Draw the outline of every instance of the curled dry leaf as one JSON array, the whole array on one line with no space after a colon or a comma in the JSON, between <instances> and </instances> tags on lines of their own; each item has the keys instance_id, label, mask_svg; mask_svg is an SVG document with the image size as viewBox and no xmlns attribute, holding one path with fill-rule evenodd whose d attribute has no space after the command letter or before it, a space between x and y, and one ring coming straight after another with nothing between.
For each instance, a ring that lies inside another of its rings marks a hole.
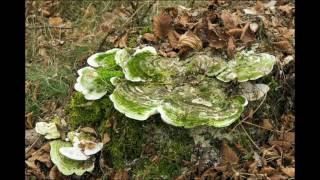
<instances>
[{"instance_id":1,"label":"curled dry leaf","mask_svg":"<svg viewBox=\"0 0 320 180\"><path fill-rule=\"evenodd\" d=\"M270 123L270 119L263 119L263 125L261 125L265 128L269 129L273 129L273 126L271 122Z\"/></svg>"},{"instance_id":2,"label":"curled dry leaf","mask_svg":"<svg viewBox=\"0 0 320 180\"><path fill-rule=\"evenodd\" d=\"M49 155L50 147L49 143L48 143L44 145L41 148L30 155L32 156L25 161L25 162L29 168L33 171L39 171L40 168L39 165L36 164L36 161L38 161L45 164L48 168L52 167L52 163L50 159L50 153ZM39 174L39 172L35 172L38 174Z\"/></svg>"},{"instance_id":3,"label":"curled dry leaf","mask_svg":"<svg viewBox=\"0 0 320 180\"><path fill-rule=\"evenodd\" d=\"M240 28L234 28L236 29L231 29L227 31L227 35L228 34L234 37L235 38L239 39L240 38L242 33L242 29Z\"/></svg>"},{"instance_id":4,"label":"curled dry leaf","mask_svg":"<svg viewBox=\"0 0 320 180\"><path fill-rule=\"evenodd\" d=\"M156 40L156 38L154 34L149 33L145 33L143 36L143 40L144 39L149 42L155 42Z\"/></svg>"},{"instance_id":5,"label":"curled dry leaf","mask_svg":"<svg viewBox=\"0 0 320 180\"><path fill-rule=\"evenodd\" d=\"M229 29L236 28L236 27L239 23L239 19L238 18L227 11L222 11L221 16L221 18L223 21L225 28Z\"/></svg>"},{"instance_id":6,"label":"curled dry leaf","mask_svg":"<svg viewBox=\"0 0 320 180\"><path fill-rule=\"evenodd\" d=\"M167 36L170 29L172 28L171 23L172 19L171 16L165 15L161 14L163 15L155 16L153 18L153 29L154 33L157 37L162 38Z\"/></svg>"},{"instance_id":7,"label":"curled dry leaf","mask_svg":"<svg viewBox=\"0 0 320 180\"><path fill-rule=\"evenodd\" d=\"M186 33L180 36L178 44L179 47L189 47L193 49L198 50L202 49L202 40L201 42L200 38L190 31L187 31Z\"/></svg>"},{"instance_id":8,"label":"curled dry leaf","mask_svg":"<svg viewBox=\"0 0 320 180\"><path fill-rule=\"evenodd\" d=\"M168 39L170 44L172 48L177 48L179 43L180 34L179 34L174 30L170 30L168 33Z\"/></svg>"},{"instance_id":9,"label":"curled dry leaf","mask_svg":"<svg viewBox=\"0 0 320 180\"><path fill-rule=\"evenodd\" d=\"M178 23L182 25L183 27L187 27L187 25L189 21L189 16L187 15L183 15L185 16L181 16L179 19Z\"/></svg>"}]
</instances>

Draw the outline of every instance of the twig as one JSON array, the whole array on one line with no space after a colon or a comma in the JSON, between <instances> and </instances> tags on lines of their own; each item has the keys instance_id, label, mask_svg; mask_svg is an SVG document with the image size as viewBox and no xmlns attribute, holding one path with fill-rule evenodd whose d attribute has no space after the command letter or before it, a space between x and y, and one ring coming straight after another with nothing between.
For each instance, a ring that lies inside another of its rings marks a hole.
<instances>
[{"instance_id":1,"label":"twig","mask_svg":"<svg viewBox=\"0 0 320 180\"><path fill-rule=\"evenodd\" d=\"M31 150L33 147L38 141L41 137L40 135L29 147L25 150L25 153L28 153L30 149Z\"/></svg>"},{"instance_id":2,"label":"twig","mask_svg":"<svg viewBox=\"0 0 320 180\"><path fill-rule=\"evenodd\" d=\"M26 28L31 29L36 29L47 28L51 28L66 29L73 29L73 27L69 27L57 26L26 26Z\"/></svg>"},{"instance_id":3,"label":"twig","mask_svg":"<svg viewBox=\"0 0 320 180\"><path fill-rule=\"evenodd\" d=\"M250 117L249 115L245 117L245 118L238 122L239 123L235 126L233 128L230 132L232 132L241 124ZM267 95L266 93L263 99L258 106L253 112L251 115L255 114L257 111L261 106L265 100Z\"/></svg>"},{"instance_id":4,"label":"twig","mask_svg":"<svg viewBox=\"0 0 320 180\"><path fill-rule=\"evenodd\" d=\"M253 141L251 137L245 129L241 123L240 125L241 127L249 139L255 146L259 151L261 151L260 147Z\"/></svg>"},{"instance_id":5,"label":"twig","mask_svg":"<svg viewBox=\"0 0 320 180\"><path fill-rule=\"evenodd\" d=\"M283 133L282 132L278 130L274 130L266 128L262 126L260 126L256 124L245 121L241 122L244 123L257 127L259 127L259 128L271 131L279 133Z\"/></svg>"}]
</instances>

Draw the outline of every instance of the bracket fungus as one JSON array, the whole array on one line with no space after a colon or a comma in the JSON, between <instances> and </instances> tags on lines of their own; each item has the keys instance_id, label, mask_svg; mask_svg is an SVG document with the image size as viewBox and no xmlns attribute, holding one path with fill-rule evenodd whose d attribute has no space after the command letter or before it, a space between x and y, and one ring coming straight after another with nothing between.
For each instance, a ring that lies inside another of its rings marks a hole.
<instances>
[{"instance_id":1,"label":"bracket fungus","mask_svg":"<svg viewBox=\"0 0 320 180\"><path fill-rule=\"evenodd\" d=\"M103 147L103 143L97 141L95 137L86 133L80 132L70 131L68 135L67 141L57 140L50 142L51 149L50 154L52 162L58 167L59 171L65 175L70 175L74 173L79 176L83 174L87 171L91 172L94 168L94 164L95 158L91 155L93 155L100 151Z\"/></svg>"},{"instance_id":2,"label":"bracket fungus","mask_svg":"<svg viewBox=\"0 0 320 180\"><path fill-rule=\"evenodd\" d=\"M35 127L35 131L40 134L45 136L46 139L55 139L60 138L60 132L59 132L55 123L56 122L48 122L50 123L44 122L37 122Z\"/></svg>"},{"instance_id":3,"label":"bracket fungus","mask_svg":"<svg viewBox=\"0 0 320 180\"><path fill-rule=\"evenodd\" d=\"M57 167L60 172L65 175L71 175L75 173L76 175L80 176L84 174L84 173L88 171L89 172L93 171L94 167L94 158L90 158L89 160L83 161L79 161L70 159L66 157L59 152L60 149L66 147L72 147L72 143L60 140L55 140L49 143L51 148L50 151L50 156L52 161Z\"/></svg>"},{"instance_id":4,"label":"bracket fungus","mask_svg":"<svg viewBox=\"0 0 320 180\"><path fill-rule=\"evenodd\" d=\"M248 101L258 99L269 90L264 86L260 92L259 97L253 97L248 91L248 86L245 93L241 88L236 88L231 94L228 82L233 81L243 82L257 79L271 72L276 60L275 56L265 53L256 53L253 51L243 51L237 54L233 60L227 61L218 56L213 56L203 53L199 53L182 61L177 58L169 58L158 56L156 50L152 47L148 46L141 49L137 48L133 49L117 49L106 51L114 54L104 59L111 62L104 62L107 71L113 72L122 70L122 75L110 77L108 83L114 86L114 90L109 96L114 105L114 108L128 117L137 120L146 120L152 115L159 113L164 122L177 126L181 126L189 128L201 125L207 125L217 127L224 127L229 125L240 117ZM86 99L93 99L84 91L79 91L84 94ZM88 63L96 67L92 60L89 57ZM88 81L86 87L90 87L93 81ZM110 91L104 91L105 94Z\"/></svg>"},{"instance_id":5,"label":"bracket fungus","mask_svg":"<svg viewBox=\"0 0 320 180\"><path fill-rule=\"evenodd\" d=\"M86 160L90 158L90 156L98 152L102 149L103 145L103 143L99 142L95 142L96 140L95 138L85 133L80 133L72 131L68 133L68 140L70 140L73 146L71 147L61 147L59 150L60 153L65 156L71 159L76 160Z\"/></svg>"}]
</instances>

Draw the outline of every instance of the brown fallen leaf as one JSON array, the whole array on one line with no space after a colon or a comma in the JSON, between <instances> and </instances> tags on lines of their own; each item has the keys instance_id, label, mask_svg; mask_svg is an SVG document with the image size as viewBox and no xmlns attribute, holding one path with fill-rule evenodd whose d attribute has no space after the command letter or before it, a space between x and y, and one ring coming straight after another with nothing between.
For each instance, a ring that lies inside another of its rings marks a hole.
<instances>
[{"instance_id":1,"label":"brown fallen leaf","mask_svg":"<svg viewBox=\"0 0 320 180\"><path fill-rule=\"evenodd\" d=\"M215 179L217 175L218 172L216 171L214 167L212 167L208 169L201 175L201 179Z\"/></svg>"},{"instance_id":2,"label":"brown fallen leaf","mask_svg":"<svg viewBox=\"0 0 320 180\"><path fill-rule=\"evenodd\" d=\"M49 143L45 144L39 149L32 154L31 155L30 159L29 157L26 163L32 167L36 167L35 160L39 161L45 164L48 168L52 167L52 163L51 162L49 153L50 151L50 144Z\"/></svg>"},{"instance_id":3,"label":"brown fallen leaf","mask_svg":"<svg viewBox=\"0 0 320 180\"><path fill-rule=\"evenodd\" d=\"M282 140L269 140L269 144L273 146L276 145L282 147L286 149L290 148L292 144L286 141Z\"/></svg>"},{"instance_id":4,"label":"brown fallen leaf","mask_svg":"<svg viewBox=\"0 0 320 180\"><path fill-rule=\"evenodd\" d=\"M223 142L222 150L223 158L226 162L228 162L232 164L234 164L238 163L239 159L239 158L235 152L225 143L227 142Z\"/></svg>"},{"instance_id":5,"label":"brown fallen leaf","mask_svg":"<svg viewBox=\"0 0 320 180\"><path fill-rule=\"evenodd\" d=\"M187 25L189 21L189 16L187 15L183 15L185 16L181 16L179 19L178 23L182 25L183 27L187 27Z\"/></svg>"},{"instance_id":6,"label":"brown fallen leaf","mask_svg":"<svg viewBox=\"0 0 320 180\"><path fill-rule=\"evenodd\" d=\"M50 17L48 20L49 25L54 26L59 26L63 24L63 19L60 17Z\"/></svg>"},{"instance_id":7,"label":"brown fallen leaf","mask_svg":"<svg viewBox=\"0 0 320 180\"><path fill-rule=\"evenodd\" d=\"M287 41L280 41L278 42L273 42L272 44L280 51L286 52L288 54L293 54L294 52L294 50L291 44Z\"/></svg>"},{"instance_id":8,"label":"brown fallen leaf","mask_svg":"<svg viewBox=\"0 0 320 180\"><path fill-rule=\"evenodd\" d=\"M238 19L233 15L227 11L223 10L225 11L222 11L221 16L221 18L226 29L229 29L236 28L236 27L239 23Z\"/></svg>"},{"instance_id":9,"label":"brown fallen leaf","mask_svg":"<svg viewBox=\"0 0 320 180\"><path fill-rule=\"evenodd\" d=\"M32 129L33 127L33 117L32 119L33 115L33 112L29 112L29 113L25 115L25 125L27 129Z\"/></svg>"},{"instance_id":10,"label":"brown fallen leaf","mask_svg":"<svg viewBox=\"0 0 320 180\"><path fill-rule=\"evenodd\" d=\"M181 35L179 34L174 30L170 30L168 33L168 40L172 48L177 48L179 43L179 40Z\"/></svg>"},{"instance_id":11,"label":"brown fallen leaf","mask_svg":"<svg viewBox=\"0 0 320 180\"><path fill-rule=\"evenodd\" d=\"M232 37L230 37L228 41L227 49L227 53L229 57L233 57L236 49L236 47L234 43L234 41Z\"/></svg>"},{"instance_id":12,"label":"brown fallen leaf","mask_svg":"<svg viewBox=\"0 0 320 180\"><path fill-rule=\"evenodd\" d=\"M172 20L171 16L161 14L161 15L153 17L153 31L156 37L163 38L167 36L169 31L170 30L172 29L172 25L171 24Z\"/></svg>"},{"instance_id":13,"label":"brown fallen leaf","mask_svg":"<svg viewBox=\"0 0 320 180\"><path fill-rule=\"evenodd\" d=\"M41 9L41 12L44 17L49 17L51 14L48 10L44 9Z\"/></svg>"},{"instance_id":14,"label":"brown fallen leaf","mask_svg":"<svg viewBox=\"0 0 320 180\"><path fill-rule=\"evenodd\" d=\"M149 33L145 33L143 36L143 40L144 39L149 42L155 42L156 40L156 38L154 34Z\"/></svg>"},{"instance_id":15,"label":"brown fallen leaf","mask_svg":"<svg viewBox=\"0 0 320 180\"><path fill-rule=\"evenodd\" d=\"M121 171L117 171L113 178L113 180L129 180L129 176L127 171L125 170L119 170Z\"/></svg>"},{"instance_id":16,"label":"brown fallen leaf","mask_svg":"<svg viewBox=\"0 0 320 180\"><path fill-rule=\"evenodd\" d=\"M287 167L285 168L281 168L281 171L287 175L291 177L294 177L295 175L295 168L293 167Z\"/></svg>"},{"instance_id":17,"label":"brown fallen leaf","mask_svg":"<svg viewBox=\"0 0 320 180\"><path fill-rule=\"evenodd\" d=\"M121 48L125 48L127 47L128 33L129 32L127 32L123 34L119 37L118 38L115 42L115 45L113 46Z\"/></svg>"},{"instance_id":18,"label":"brown fallen leaf","mask_svg":"<svg viewBox=\"0 0 320 180\"><path fill-rule=\"evenodd\" d=\"M180 36L178 44L178 47L189 47L193 49L198 50L202 49L202 40L201 42L200 38L190 31L187 31L187 32Z\"/></svg>"},{"instance_id":19,"label":"brown fallen leaf","mask_svg":"<svg viewBox=\"0 0 320 180\"><path fill-rule=\"evenodd\" d=\"M285 5L279 6L278 9L283 12L284 12L288 15L292 15L294 12L295 7L291 4L287 4Z\"/></svg>"},{"instance_id":20,"label":"brown fallen leaf","mask_svg":"<svg viewBox=\"0 0 320 180\"><path fill-rule=\"evenodd\" d=\"M295 132L288 132L284 134L284 140L285 140L290 143L293 144L295 143Z\"/></svg>"},{"instance_id":21,"label":"brown fallen leaf","mask_svg":"<svg viewBox=\"0 0 320 180\"><path fill-rule=\"evenodd\" d=\"M166 57L172 58L177 56L177 53L174 51L168 51L170 52L166 52Z\"/></svg>"}]
</instances>

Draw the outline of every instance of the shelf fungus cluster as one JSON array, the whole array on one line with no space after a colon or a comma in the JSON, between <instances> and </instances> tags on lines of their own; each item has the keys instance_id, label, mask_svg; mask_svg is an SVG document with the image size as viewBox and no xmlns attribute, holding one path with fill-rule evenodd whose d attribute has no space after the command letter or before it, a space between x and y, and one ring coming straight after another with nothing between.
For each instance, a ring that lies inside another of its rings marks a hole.
<instances>
[{"instance_id":1,"label":"shelf fungus cluster","mask_svg":"<svg viewBox=\"0 0 320 180\"><path fill-rule=\"evenodd\" d=\"M94 168L95 157L93 155L100 151L103 147L103 142L97 142L96 138L90 134L82 132L70 131L67 135L67 137L65 141L58 139L60 136L54 136L56 140L50 141L50 156L52 161L57 167L62 174L66 175L70 175L75 174L79 176L84 174L86 172L92 172ZM47 136L52 135L52 131L58 132L54 123L54 122L47 124L41 123L41 124L37 123L36 130L39 133ZM53 128L48 131L47 125ZM42 132L44 131L48 132L45 134ZM53 139L52 137L48 139Z\"/></svg>"},{"instance_id":2,"label":"shelf fungus cluster","mask_svg":"<svg viewBox=\"0 0 320 180\"><path fill-rule=\"evenodd\" d=\"M184 60L180 60L177 58L168 58L159 56L153 47L148 46L143 48L129 49L113 49L103 53L99 53L92 55L88 60L88 64L92 67L86 67L78 71L79 77L74 89L83 93L86 99L91 100L98 99L107 94L108 94L116 109L130 118L138 120L146 120L152 115L159 113L163 121L174 126L181 126L189 128L201 125L207 125L217 127L224 127L229 125L239 118L245 107L249 101L257 100L265 95L269 88L263 84L252 84L246 81L257 79L270 73L276 61L275 56L265 53L256 53L253 51L243 51L238 53L234 59L227 61L218 56L210 55L207 53L199 53ZM240 82L240 86L234 87L230 81L235 81ZM106 87L114 87L113 93L111 88Z\"/></svg>"}]
</instances>

